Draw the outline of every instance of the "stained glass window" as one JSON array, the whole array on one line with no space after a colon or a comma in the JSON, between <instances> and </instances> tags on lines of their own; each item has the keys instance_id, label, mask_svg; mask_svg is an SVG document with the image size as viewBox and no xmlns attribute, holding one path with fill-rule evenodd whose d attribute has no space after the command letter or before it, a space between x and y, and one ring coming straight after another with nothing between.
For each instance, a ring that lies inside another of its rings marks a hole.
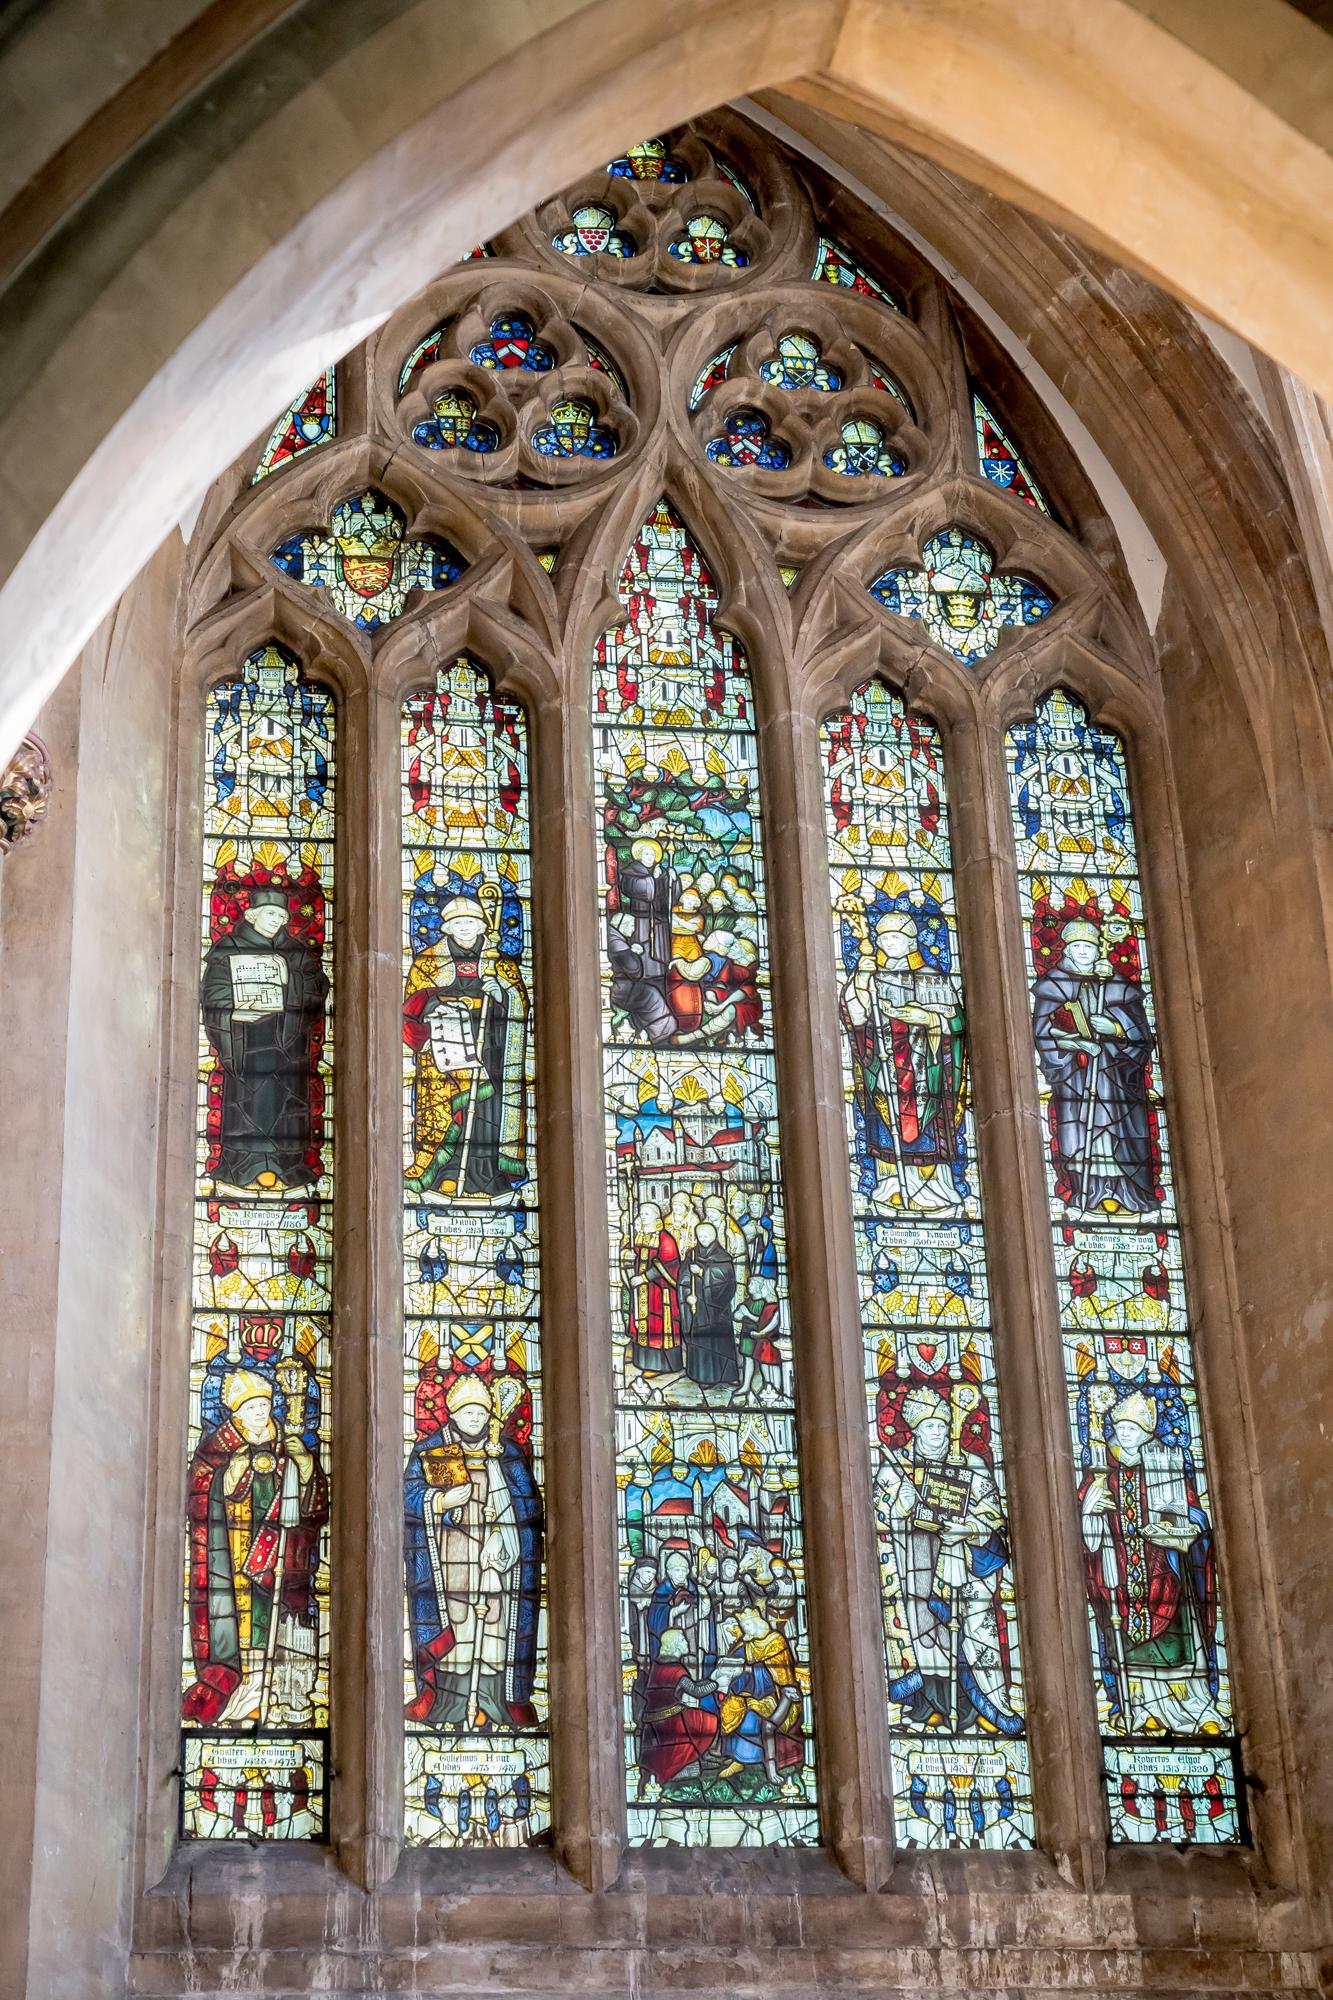
<instances>
[{"instance_id":1,"label":"stained glass window","mask_svg":"<svg viewBox=\"0 0 1333 2000\"><path fill-rule=\"evenodd\" d=\"M530 316L516 312L491 320L487 339L473 345L468 354L473 364L488 370L523 370L529 372L547 372L556 365L555 351L537 338Z\"/></svg>"},{"instance_id":2,"label":"stained glass window","mask_svg":"<svg viewBox=\"0 0 1333 2000\"><path fill-rule=\"evenodd\" d=\"M624 1709L630 1839L636 1845L773 1845L817 1840L802 1536L797 1465L753 695L742 650L713 623L719 596L701 553L668 505L660 501L638 533L619 578L626 622L597 643L594 706L597 809L602 832L603 1032L616 1399Z\"/></svg>"},{"instance_id":3,"label":"stained glass window","mask_svg":"<svg viewBox=\"0 0 1333 2000\"><path fill-rule=\"evenodd\" d=\"M665 137L656 137L628 147L625 154L608 163L605 172L615 177L676 184L684 183L689 177L685 162L669 153Z\"/></svg>"},{"instance_id":4,"label":"stained glass window","mask_svg":"<svg viewBox=\"0 0 1333 2000\"><path fill-rule=\"evenodd\" d=\"M1212 1513L1193 1366L1191 1331L1128 774L1121 742L1069 694L1056 689L1006 739L1011 798L1032 977L1033 1028L1045 1129L1047 1176L1078 1487L1084 1570L1109 1809L1116 1840L1226 1842L1242 1838L1243 1822Z\"/></svg>"},{"instance_id":5,"label":"stained glass window","mask_svg":"<svg viewBox=\"0 0 1333 2000\"><path fill-rule=\"evenodd\" d=\"M412 441L428 450L439 451L461 450L482 455L492 453L498 449L500 438L497 426L479 417L475 400L465 391L450 385L432 401L432 417L413 426Z\"/></svg>"},{"instance_id":6,"label":"stained glass window","mask_svg":"<svg viewBox=\"0 0 1333 2000\"><path fill-rule=\"evenodd\" d=\"M907 459L887 445L883 429L870 419L858 418L842 423L838 441L825 452L823 462L830 469L845 477L895 477L906 474Z\"/></svg>"},{"instance_id":7,"label":"stained glass window","mask_svg":"<svg viewBox=\"0 0 1333 2000\"><path fill-rule=\"evenodd\" d=\"M405 358L400 371L398 386L399 396L404 395L418 375L439 358L450 322L446 320L434 328L417 343Z\"/></svg>"},{"instance_id":8,"label":"stained glass window","mask_svg":"<svg viewBox=\"0 0 1333 2000\"><path fill-rule=\"evenodd\" d=\"M734 411L726 418L723 431L705 443L706 456L715 463L734 468L753 467L770 470L781 470L790 466L790 451L781 441L772 438L767 418L759 410L742 408Z\"/></svg>"},{"instance_id":9,"label":"stained glass window","mask_svg":"<svg viewBox=\"0 0 1333 2000\"><path fill-rule=\"evenodd\" d=\"M731 243L726 223L705 213L687 218L684 234L668 244L669 253L680 262L688 264L718 264L737 269L745 268L749 262L748 254Z\"/></svg>"},{"instance_id":10,"label":"stained glass window","mask_svg":"<svg viewBox=\"0 0 1333 2000\"><path fill-rule=\"evenodd\" d=\"M898 312L902 309L892 293L852 256L843 244L831 238L819 237L815 263L811 274L812 280L843 286L877 299Z\"/></svg>"},{"instance_id":11,"label":"stained glass window","mask_svg":"<svg viewBox=\"0 0 1333 2000\"><path fill-rule=\"evenodd\" d=\"M895 1836L902 1846L1019 1847L1033 1840L1031 1793L985 1248L941 742L932 725L907 715L899 695L873 681L821 729L842 1054L888 1682Z\"/></svg>"},{"instance_id":12,"label":"stained glass window","mask_svg":"<svg viewBox=\"0 0 1333 2000\"><path fill-rule=\"evenodd\" d=\"M689 399L689 408L691 412L698 408L706 394L726 378L730 361L739 343L733 342L718 351L704 366L696 380Z\"/></svg>"},{"instance_id":13,"label":"stained glass window","mask_svg":"<svg viewBox=\"0 0 1333 2000\"><path fill-rule=\"evenodd\" d=\"M836 391L843 385L840 373L824 362L817 341L809 335L798 332L787 332L779 338L776 355L771 359L761 363L758 372L761 379L785 390L812 389L824 392Z\"/></svg>"},{"instance_id":14,"label":"stained glass window","mask_svg":"<svg viewBox=\"0 0 1333 2000\"><path fill-rule=\"evenodd\" d=\"M490 244L282 413L214 554L266 556L286 622L342 632L400 722L402 1373L387 1478L339 1507L374 1535L403 1508L402 1622L395 1612L389 1672L402 1705L403 1814L395 1833L457 1874L457 1853L551 1840L547 1553L528 732L524 708L458 647L492 577L558 668L588 600L580 575L589 479L606 491L637 478L641 443L736 513L755 667L790 652L791 625L838 555L839 511L888 504L909 475L920 531L860 574L882 644L958 684L1044 656L1073 608L1041 578L1062 575L1062 533L989 385L966 380L964 322L925 312L909 336L888 318L935 280L879 230L842 239L781 150L735 140L747 181L693 130L624 150ZM1125 753L1077 701L1060 692L996 726L1007 746L1061 1320L1054 1415L1071 1437L1085 1606L1045 1662L1021 1642L1022 1593L1050 1551L1015 1545L1009 1502L1022 1454L1051 1449L1016 1364L1032 1330L992 1324L990 1285L1020 1220L981 1187L966 1000L973 1025L997 997L964 987L957 883L976 879L978 854L953 842L941 733L871 679L817 730L834 946L827 991L796 952L778 988L799 1019L822 1010L845 1120L864 1419L832 1442L869 1477L896 1842L919 1852L1031 1850L1030 1717L1057 1685L1087 1619L1111 1838L1120 1842L1240 1843L1248 1836ZM601 1101L593 1117L605 1170L621 1715L629 1838L636 1847L805 1849L866 1805L845 1741L825 1744L828 1797L815 1777L811 1652L834 1715L852 1667L812 1634L796 1417L828 1327L792 1325L755 687L708 563L672 502L627 501L620 621L596 643L586 780L595 826ZM207 694L182 1662L181 1827L214 1840L321 1841L327 1834L330 1770L334 755L341 779L367 759L367 705L335 696L276 643L261 646ZM333 438L385 488L337 481L265 532L275 474ZM377 870L341 913L355 955L383 930ZM385 1661L338 1652L338 1698L360 1708ZM935 446L961 422L975 433L974 477L949 481ZM637 393L655 352L693 415ZM758 258L781 303L727 313ZM579 279L563 309L543 302L555 255ZM789 702L764 713L765 740L796 747ZM835 589L824 639L836 650L857 622ZM962 387L955 411L909 399L937 379ZM544 968L560 1007L590 967ZM1021 530L1021 556L961 504Z\"/></svg>"},{"instance_id":15,"label":"stained glass window","mask_svg":"<svg viewBox=\"0 0 1333 2000\"><path fill-rule=\"evenodd\" d=\"M902 407L910 419L915 420L915 414L909 399L901 386L873 357L866 355L872 382L875 387L892 396Z\"/></svg>"},{"instance_id":16,"label":"stained glass window","mask_svg":"<svg viewBox=\"0 0 1333 2000\"><path fill-rule=\"evenodd\" d=\"M564 398L551 408L551 422L534 430L531 441L533 449L544 456L560 458L583 457L602 459L612 457L618 448L614 432L596 421L596 413L592 405L578 398Z\"/></svg>"},{"instance_id":17,"label":"stained glass window","mask_svg":"<svg viewBox=\"0 0 1333 2000\"><path fill-rule=\"evenodd\" d=\"M570 217L571 227L552 236L552 246L568 255L578 257L602 254L617 258L627 258L636 254L636 246L628 234L618 231L616 227L617 217L614 210L599 204L585 204L573 209Z\"/></svg>"},{"instance_id":18,"label":"stained glass window","mask_svg":"<svg viewBox=\"0 0 1333 2000\"><path fill-rule=\"evenodd\" d=\"M331 366L287 408L270 435L251 480L253 485L334 436L336 417L336 370Z\"/></svg>"},{"instance_id":19,"label":"stained glass window","mask_svg":"<svg viewBox=\"0 0 1333 2000\"><path fill-rule=\"evenodd\" d=\"M206 717L200 1013L198 1052L183 1681L182 1830L188 1838L302 1840L322 1835L329 1700L329 1575L327 1550L332 1256L332 935L335 711L330 691L306 679L292 655L271 643L209 692Z\"/></svg>"},{"instance_id":20,"label":"stained glass window","mask_svg":"<svg viewBox=\"0 0 1333 2000\"><path fill-rule=\"evenodd\" d=\"M537 1839L550 1823L537 1200L533 1096L531 894L527 729L522 709L494 692L484 671L461 656L404 703L402 725L404 1008L404 1343L406 1634L406 1832L409 1843L465 1848L519 1846Z\"/></svg>"},{"instance_id":21,"label":"stained glass window","mask_svg":"<svg viewBox=\"0 0 1333 2000\"><path fill-rule=\"evenodd\" d=\"M624 379L621 373L600 345L584 334L583 338L588 364L592 368L607 375L622 399L628 400L628 393Z\"/></svg>"},{"instance_id":22,"label":"stained glass window","mask_svg":"<svg viewBox=\"0 0 1333 2000\"><path fill-rule=\"evenodd\" d=\"M437 537L409 538L401 509L372 488L339 502L332 511L330 533L312 529L286 538L270 554L272 564L299 583L323 592L336 611L359 627L372 631L404 614L411 593L439 591L463 572L463 559L450 544Z\"/></svg>"},{"instance_id":23,"label":"stained glass window","mask_svg":"<svg viewBox=\"0 0 1333 2000\"><path fill-rule=\"evenodd\" d=\"M1044 587L1024 575L995 573L992 553L979 539L952 525L922 544L922 566L898 566L885 571L869 585L871 594L899 617L921 620L931 640L967 663L974 663L993 653L1007 627L1037 623L1049 614L1054 600Z\"/></svg>"},{"instance_id":24,"label":"stained glass window","mask_svg":"<svg viewBox=\"0 0 1333 2000\"><path fill-rule=\"evenodd\" d=\"M973 393L973 411L979 463L984 476L994 484L1010 491L1043 514L1050 513L1047 504L1024 460L980 395Z\"/></svg>"},{"instance_id":25,"label":"stained glass window","mask_svg":"<svg viewBox=\"0 0 1333 2000\"><path fill-rule=\"evenodd\" d=\"M526 315L512 314L492 322L488 339L473 346L468 359L491 370L519 368L527 372L547 372L557 364L554 350L546 343L537 339L531 322ZM423 371L442 357L450 324L447 319L418 341L405 358L399 371L398 395L404 395ZM622 397L628 399L623 377L602 346L577 328L585 349L588 366L606 374Z\"/></svg>"}]
</instances>

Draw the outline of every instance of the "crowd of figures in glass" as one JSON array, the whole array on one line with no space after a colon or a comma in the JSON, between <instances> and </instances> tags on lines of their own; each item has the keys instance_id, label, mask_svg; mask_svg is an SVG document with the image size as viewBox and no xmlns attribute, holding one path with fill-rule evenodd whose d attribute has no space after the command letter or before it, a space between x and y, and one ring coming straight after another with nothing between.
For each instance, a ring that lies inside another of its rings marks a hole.
<instances>
[{"instance_id":1,"label":"crowd of figures in glass","mask_svg":"<svg viewBox=\"0 0 1333 2000\"><path fill-rule=\"evenodd\" d=\"M1235 1841L1243 1831L1211 1508L1208 1495L1127 773L1120 739L1094 723L1076 699L1056 689L1007 737L1011 798L1033 977L1033 1030L1046 1123L1048 1174L1096 1685L1113 1837L1129 1841Z\"/></svg>"},{"instance_id":2,"label":"crowd of figures in glass","mask_svg":"<svg viewBox=\"0 0 1333 2000\"><path fill-rule=\"evenodd\" d=\"M1016 1847L1033 1840L1033 1822L987 1279L940 738L928 723L908 716L899 695L871 681L821 730L856 1256L869 1405L874 1507L880 1549L896 1839L909 1847Z\"/></svg>"},{"instance_id":3,"label":"crowd of figures in glass","mask_svg":"<svg viewBox=\"0 0 1333 2000\"><path fill-rule=\"evenodd\" d=\"M403 906L405 1486L406 1636L406 1832L409 1842L461 1848L521 1846L543 1835L550 1821L542 1492L539 1285L533 1133L531 894L527 733L522 709L494 693L486 673L464 656L438 672L433 686L406 699L402 719Z\"/></svg>"},{"instance_id":4,"label":"crowd of figures in glass","mask_svg":"<svg viewBox=\"0 0 1333 2000\"><path fill-rule=\"evenodd\" d=\"M182 1830L194 1838L309 1839L323 1834L328 1702L329 1323L332 1255L331 1010L335 702L282 648L269 644L211 690L206 707L201 1005L198 1059L183 1712Z\"/></svg>"},{"instance_id":5,"label":"crowd of figures in glass","mask_svg":"<svg viewBox=\"0 0 1333 2000\"><path fill-rule=\"evenodd\" d=\"M603 1027L616 1390L623 1664L630 1840L647 1846L812 1843L818 1838L810 1731L809 1668L766 944L756 745L749 674L737 643L713 624L719 596L698 549L665 501L643 523L619 579L626 622L598 642L594 678L595 769L602 843Z\"/></svg>"}]
</instances>

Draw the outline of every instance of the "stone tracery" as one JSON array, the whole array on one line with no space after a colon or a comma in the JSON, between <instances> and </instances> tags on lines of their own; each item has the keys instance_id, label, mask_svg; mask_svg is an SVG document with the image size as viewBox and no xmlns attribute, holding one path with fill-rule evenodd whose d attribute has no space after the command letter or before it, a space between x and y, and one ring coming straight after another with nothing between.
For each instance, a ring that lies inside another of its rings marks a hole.
<instances>
[{"instance_id":1,"label":"stone tracery","mask_svg":"<svg viewBox=\"0 0 1333 2000\"><path fill-rule=\"evenodd\" d=\"M490 257L467 280L447 279L450 313L412 348L401 315L346 369L364 369L367 408L386 411L421 450L433 521L469 520L474 548L502 538L521 571L576 529L609 553L593 504L664 476L667 490L711 479L718 489L707 510L713 535L744 484L751 537L783 570L818 566L802 605L796 659L808 663L831 628L882 654L890 674L918 653L885 617L839 604L837 574L854 574L893 611L916 618L948 653L980 663L994 652L994 633L972 599L999 601L988 566L993 496L994 473L960 447L948 379L949 349L936 328L927 333L841 241L817 233L818 207L766 148L755 162L760 211L746 215L747 194L694 136L630 154L608 168L605 188L580 188L561 208L565 230L529 219L498 239L492 255L515 281L503 286ZM398 510L381 496L374 501L373 543L337 509L367 507L348 489L331 514L331 551L310 535L287 535L273 555L287 574L321 587L372 655L392 642L401 618L427 634L436 616L426 592L453 585L450 602L470 589L463 570L387 547L431 549L383 526ZM1021 558L1052 579L1065 630L1096 656L1109 642L1134 662L1133 630L1091 558L1049 521L1035 520ZM690 258L689 290L676 285L688 216L708 215L745 256ZM588 258L603 279L597 343L575 323L569 261ZM1046 617L1053 600L1011 565L994 582L1024 585L998 622L1023 627ZM292 462L261 496L275 516L320 474ZM946 525L929 536L916 497L924 486L949 494ZM785 179L785 232L780 243L765 223L763 193ZM915 595L911 568L919 554L951 588ZM716 358L691 379L686 363L700 347L696 313ZM968 574L955 577L931 557L947 538ZM836 285L847 318L834 317L812 285ZM1001 654L1007 672L1020 673L1021 629ZM573 675L573 635L558 636L562 674ZM348 460L367 443L348 430L336 441ZM938 661L923 671L942 690L949 668ZM509 614L529 616L516 579ZM549 295L545 313L514 302ZM933 596L945 598L944 619L932 622ZM744 159L747 136L729 133L734 150ZM378 449L382 414L375 415L369 445ZM712 294L734 302L723 322ZM774 477L751 491L750 473ZM980 629L988 643L957 639Z\"/></svg>"}]
</instances>

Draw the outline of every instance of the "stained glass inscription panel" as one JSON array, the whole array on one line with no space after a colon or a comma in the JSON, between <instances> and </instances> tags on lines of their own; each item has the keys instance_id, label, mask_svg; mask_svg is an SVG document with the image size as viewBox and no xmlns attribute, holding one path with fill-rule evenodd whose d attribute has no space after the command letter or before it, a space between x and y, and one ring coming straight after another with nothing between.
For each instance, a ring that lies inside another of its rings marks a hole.
<instances>
[{"instance_id":1,"label":"stained glass inscription panel","mask_svg":"<svg viewBox=\"0 0 1333 2000\"><path fill-rule=\"evenodd\" d=\"M206 713L200 1015L198 1051L183 1681L182 1830L188 1838L307 1839L322 1835L329 1692L328 1472L330 1429L329 1315L332 1301L332 932L335 702L283 648L269 644L209 692Z\"/></svg>"},{"instance_id":2,"label":"stained glass inscription panel","mask_svg":"<svg viewBox=\"0 0 1333 2000\"><path fill-rule=\"evenodd\" d=\"M898 694L872 681L821 729L841 1046L877 1529L880 1547L895 1836L904 1847L1019 1847L1033 1841L1033 1817L996 1377L941 741L931 724L908 716Z\"/></svg>"},{"instance_id":3,"label":"stained glass inscription panel","mask_svg":"<svg viewBox=\"0 0 1333 2000\"><path fill-rule=\"evenodd\" d=\"M1046 1174L1059 1289L1097 1703L1104 1748L1108 1807L1116 1840L1237 1841L1244 1827L1210 1493L1192 1358L1192 1341L1128 774L1121 742L1067 692L1056 689L1007 736L1009 783L1032 976L1033 1028L1046 1139Z\"/></svg>"},{"instance_id":4,"label":"stained glass inscription panel","mask_svg":"<svg viewBox=\"0 0 1333 2000\"><path fill-rule=\"evenodd\" d=\"M640 528L619 580L626 622L598 642L594 675L594 751L601 844L602 1012L617 1435L624 1710L630 1841L643 1846L811 1844L818 1836L811 1740L805 1572L796 1448L756 745L750 679L740 647L713 623L719 596L700 551L664 501Z\"/></svg>"},{"instance_id":5,"label":"stained glass inscription panel","mask_svg":"<svg viewBox=\"0 0 1333 2000\"><path fill-rule=\"evenodd\" d=\"M547 1832L551 1811L542 1476L542 1398L532 1036L531 872L527 728L520 706L495 694L484 670L462 656L438 671L433 687L407 698L402 712L404 1160L403 1204L406 1631L405 1835L410 1844L459 1848L523 1846Z\"/></svg>"}]
</instances>

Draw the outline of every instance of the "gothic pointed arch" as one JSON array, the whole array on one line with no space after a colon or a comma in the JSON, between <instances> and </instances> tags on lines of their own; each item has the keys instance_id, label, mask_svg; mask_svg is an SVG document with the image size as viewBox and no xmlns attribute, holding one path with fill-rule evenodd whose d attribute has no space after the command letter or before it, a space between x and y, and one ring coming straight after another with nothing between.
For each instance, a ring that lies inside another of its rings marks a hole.
<instances>
[{"instance_id":1,"label":"gothic pointed arch","mask_svg":"<svg viewBox=\"0 0 1333 2000\"><path fill-rule=\"evenodd\" d=\"M443 1870L463 1851L550 1846L591 1875L594 1848L824 1849L866 1883L897 1846L1083 1855L1111 1844L1241 1845L1248 1837L1221 1611L1224 1588L1182 1292L1186 1203L1167 1193L1163 1073L1141 1031L1152 1009L1130 942L1143 934L1117 739L1057 686L1121 685L1160 727L1157 667L1121 562L1066 497L1085 488L1047 434L1028 445L1022 392L929 265L751 123L730 112L629 146L444 274L340 364L336 399L313 384L211 497L186 596L195 638L244 627L284 679L256 777L222 750L206 775L206 838L240 786L287 834L329 812L332 758L306 741L324 709L297 663L303 649L338 648L360 676L338 713L340 926L364 1086L331 1100L287 1091L263 1153L199 1167L211 1229L194 1284L276 1285L272 1353L206 1328L190 1463L191 1617L208 1642L186 1694L187 1724L238 1739L187 1750L187 1838L351 1842L369 1822ZM338 1144L366 1197L337 1243L366 1311L335 1322L355 1408L296 1326L324 1212L274 1149ZM343 1002L287 1031L302 970L248 937L229 989L229 1031L318 1069ZM313 833L289 860L246 850L243 890L257 909L326 858ZM1037 1042L998 1033L1035 950ZM229 1645L240 1664L207 1717L197 1691ZM282 1774L277 1727L300 1735L306 1790ZM340 1536L315 1492L315 1461L333 1476ZM205 1110L230 1059L210 1041ZM213 885L241 866L208 850Z\"/></svg>"}]
</instances>

